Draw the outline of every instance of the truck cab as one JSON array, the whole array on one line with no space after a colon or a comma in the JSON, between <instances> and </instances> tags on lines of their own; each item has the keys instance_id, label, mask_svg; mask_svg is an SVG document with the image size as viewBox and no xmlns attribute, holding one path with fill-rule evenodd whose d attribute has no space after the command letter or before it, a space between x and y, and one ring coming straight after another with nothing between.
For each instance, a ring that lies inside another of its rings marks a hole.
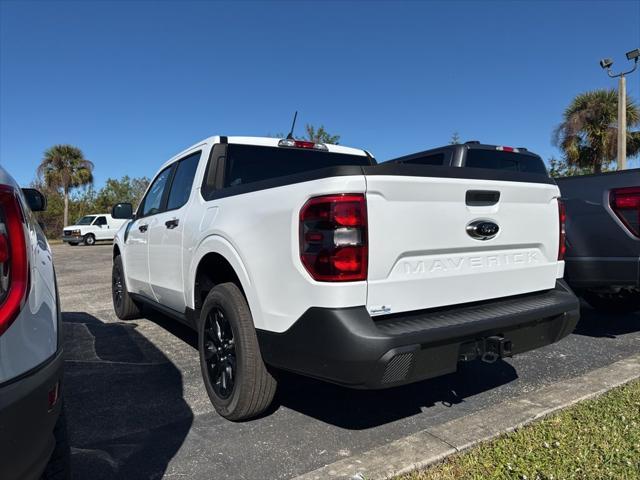
<instances>
[{"instance_id":1,"label":"truck cab","mask_svg":"<svg viewBox=\"0 0 640 480\"><path fill-rule=\"evenodd\" d=\"M543 160L537 154L530 152L526 147L515 147L485 144L478 141L469 141L462 144L453 144L414 153L389 160L390 163L455 167L477 168L530 173L547 175L547 171Z\"/></svg>"}]
</instances>

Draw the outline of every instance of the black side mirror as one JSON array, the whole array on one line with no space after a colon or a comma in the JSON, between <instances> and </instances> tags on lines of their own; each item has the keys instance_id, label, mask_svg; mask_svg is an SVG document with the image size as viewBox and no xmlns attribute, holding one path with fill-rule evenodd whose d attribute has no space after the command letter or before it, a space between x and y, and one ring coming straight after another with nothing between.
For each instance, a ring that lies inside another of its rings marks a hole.
<instances>
[{"instance_id":1,"label":"black side mirror","mask_svg":"<svg viewBox=\"0 0 640 480\"><path fill-rule=\"evenodd\" d=\"M28 206L34 212L38 212L46 210L47 202L46 197L39 191L35 189L31 188L22 188L22 191Z\"/></svg>"},{"instance_id":2,"label":"black side mirror","mask_svg":"<svg viewBox=\"0 0 640 480\"><path fill-rule=\"evenodd\" d=\"M131 203L119 203L114 205L111 212L111 216L116 219L129 219L133 218L133 208Z\"/></svg>"}]
</instances>

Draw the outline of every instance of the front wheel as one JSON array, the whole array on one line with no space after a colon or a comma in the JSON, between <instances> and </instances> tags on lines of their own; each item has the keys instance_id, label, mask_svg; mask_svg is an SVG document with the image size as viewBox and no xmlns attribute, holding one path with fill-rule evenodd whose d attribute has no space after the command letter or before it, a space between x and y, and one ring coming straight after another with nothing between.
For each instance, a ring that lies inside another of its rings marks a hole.
<instances>
[{"instance_id":1,"label":"front wheel","mask_svg":"<svg viewBox=\"0 0 640 480\"><path fill-rule=\"evenodd\" d=\"M121 256L117 255L113 260L112 275L112 297L114 309L117 317L122 320L128 320L140 318L141 316L140 308L131 297L127 289L124 275L124 271Z\"/></svg>"},{"instance_id":2,"label":"front wheel","mask_svg":"<svg viewBox=\"0 0 640 480\"><path fill-rule=\"evenodd\" d=\"M198 327L198 341L201 369L206 390L215 409L221 416L233 421L245 420L256 416L265 411L271 403L275 394L277 383L264 364L260 351L254 326L249 308L244 295L234 283L224 283L217 286L210 291L202 307Z\"/></svg>"},{"instance_id":3,"label":"front wheel","mask_svg":"<svg viewBox=\"0 0 640 480\"><path fill-rule=\"evenodd\" d=\"M596 310L607 313L631 313L640 310L640 291L627 289L621 289L617 292L606 293L591 291L585 291L582 295L585 300Z\"/></svg>"},{"instance_id":4,"label":"front wheel","mask_svg":"<svg viewBox=\"0 0 640 480\"><path fill-rule=\"evenodd\" d=\"M96 242L95 237L93 234L87 234L84 238L84 244L87 246L93 246L95 243Z\"/></svg>"}]
</instances>

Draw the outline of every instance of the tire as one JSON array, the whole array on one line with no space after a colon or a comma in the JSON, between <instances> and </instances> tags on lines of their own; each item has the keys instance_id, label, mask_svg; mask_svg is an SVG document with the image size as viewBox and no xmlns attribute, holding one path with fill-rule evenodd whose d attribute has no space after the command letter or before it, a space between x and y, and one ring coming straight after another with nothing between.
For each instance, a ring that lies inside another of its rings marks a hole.
<instances>
[{"instance_id":1,"label":"tire","mask_svg":"<svg viewBox=\"0 0 640 480\"><path fill-rule=\"evenodd\" d=\"M224 283L216 286L208 294L202 308L198 326L198 343L202 376L210 400L217 412L223 417L232 421L239 421L249 419L262 413L269 407L275 395L277 383L273 376L269 373L262 359L252 318L246 299L240 289L234 283Z\"/></svg>"},{"instance_id":2,"label":"tire","mask_svg":"<svg viewBox=\"0 0 640 480\"><path fill-rule=\"evenodd\" d=\"M92 246L95 245L96 239L95 241L95 236L92 234L87 234L84 238L84 245L88 246Z\"/></svg>"},{"instance_id":3,"label":"tire","mask_svg":"<svg viewBox=\"0 0 640 480\"><path fill-rule=\"evenodd\" d=\"M69 242L67 243L71 246L76 246L79 244L76 242Z\"/></svg>"},{"instance_id":4,"label":"tire","mask_svg":"<svg viewBox=\"0 0 640 480\"><path fill-rule=\"evenodd\" d=\"M55 447L47 465L41 477L41 480L66 480L70 478L70 448L66 424L66 418L64 406L62 404L62 409L59 417L54 429Z\"/></svg>"},{"instance_id":5,"label":"tire","mask_svg":"<svg viewBox=\"0 0 640 480\"><path fill-rule=\"evenodd\" d=\"M617 314L631 313L640 310L640 291L626 289L622 289L614 293L606 293L590 291L583 292L582 296L595 310L607 313L619 313Z\"/></svg>"},{"instance_id":6,"label":"tire","mask_svg":"<svg viewBox=\"0 0 640 480\"><path fill-rule=\"evenodd\" d=\"M121 256L119 254L114 258L112 270L112 299L115 313L118 318L122 320L128 320L141 318L141 310L139 306L131 297L127 289L122 262Z\"/></svg>"}]
</instances>

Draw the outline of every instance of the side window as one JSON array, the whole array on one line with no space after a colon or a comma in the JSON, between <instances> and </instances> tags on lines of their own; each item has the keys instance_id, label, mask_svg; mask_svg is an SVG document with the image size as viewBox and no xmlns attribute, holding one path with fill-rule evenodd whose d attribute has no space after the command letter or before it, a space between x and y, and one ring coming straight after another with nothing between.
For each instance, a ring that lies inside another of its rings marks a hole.
<instances>
[{"instance_id":1,"label":"side window","mask_svg":"<svg viewBox=\"0 0 640 480\"><path fill-rule=\"evenodd\" d=\"M205 200L209 200L211 196L216 190L217 185L221 184L221 177L223 172L222 163L224 163L226 157L227 145L225 144L215 144L213 147L208 161L201 188L201 194Z\"/></svg>"},{"instance_id":2,"label":"side window","mask_svg":"<svg viewBox=\"0 0 640 480\"><path fill-rule=\"evenodd\" d=\"M106 217L102 216L98 217L94 224L95 225L99 226L103 226L107 225L107 222Z\"/></svg>"},{"instance_id":3,"label":"side window","mask_svg":"<svg viewBox=\"0 0 640 480\"><path fill-rule=\"evenodd\" d=\"M185 205L189 198L191 192L196 171L201 156L201 152L197 152L179 161L172 182L167 205L167 210L177 209Z\"/></svg>"},{"instance_id":4,"label":"side window","mask_svg":"<svg viewBox=\"0 0 640 480\"><path fill-rule=\"evenodd\" d=\"M157 214L161 211L163 195L172 171L174 165L170 165L157 176L148 191L140 207L141 217Z\"/></svg>"}]
</instances>

